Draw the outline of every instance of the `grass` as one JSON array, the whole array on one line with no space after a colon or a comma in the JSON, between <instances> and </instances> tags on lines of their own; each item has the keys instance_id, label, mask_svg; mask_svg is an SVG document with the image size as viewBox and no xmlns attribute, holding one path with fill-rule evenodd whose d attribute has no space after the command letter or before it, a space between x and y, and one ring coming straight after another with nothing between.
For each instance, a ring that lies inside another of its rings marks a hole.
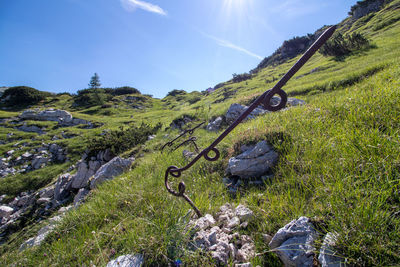
<instances>
[{"instance_id":1,"label":"grass","mask_svg":"<svg viewBox=\"0 0 400 267\"><path fill-rule=\"evenodd\" d=\"M399 22L394 22L379 30L372 30L378 20L384 23L391 20L399 11L392 6L399 5L399 0L391 2L387 9L365 19L358 29L370 37L377 48L355 54L339 61L316 54L285 88L289 95L296 95L306 100L307 105L264 115L240 125L218 145L222 159L216 162L208 162L202 159L178 179L171 178L172 187L176 188L182 178L185 182L188 194L203 213L215 214L219 207L227 202L245 204L255 212L255 218L243 232L255 240L258 256L251 261L256 266L281 266L281 262L263 241L262 234L273 234L287 223L301 216L310 216L320 233L317 250L327 232L338 232L336 250L353 266L384 266L400 264L400 199L399 195L400 181L400 71L398 41L400 34ZM122 125L150 122L154 125L160 121L164 126L156 138L137 149L137 160L132 171L103 184L92 192L87 202L76 210L68 213L60 226L39 247L18 253L18 246L37 231L38 225L33 224L10 236L9 241L1 247L0 261L6 265L41 266L90 265L103 266L111 259L124 254L143 253L146 265L163 266L173 263L178 257L187 266L214 265L209 256L200 252L192 252L185 249L189 238L183 230L187 222L189 204L168 194L164 187L164 172L169 165L184 166L187 162L182 155L183 148L171 153L161 153L157 150L179 133L171 130L165 131L171 121L185 114L195 115L201 120L224 114L231 103L238 102L245 103L271 86L298 58L278 66L263 69L253 79L237 83L227 82L215 92L198 100L198 94L188 94L179 99L170 97L165 101L154 99L142 110L136 110L121 102L110 116L103 116L100 107L74 111L72 116L102 123L101 127L89 131L78 127L60 128L47 126L49 133L36 139L47 141L63 130L79 136L58 141L78 156L84 148L82 141L99 134L105 129L117 129ZM227 161L242 144L266 139L280 154L274 177L261 188L253 187L242 190L236 198L232 198L222 184ZM40 170L28 179L24 177L0 181L0 188L8 192L22 190L17 183L26 183L35 177L51 180L66 166L59 165ZM195 132L200 147L206 148L219 134L200 129ZM60 100L50 102L57 107L67 107L73 102L69 96L61 95ZM6 135L9 128L0 128L0 135ZM8 112L0 111L0 117L7 117ZM4 145L8 149L17 141ZM224 98L224 102L215 101ZM20 136L26 140L29 136Z\"/></svg>"}]
</instances>

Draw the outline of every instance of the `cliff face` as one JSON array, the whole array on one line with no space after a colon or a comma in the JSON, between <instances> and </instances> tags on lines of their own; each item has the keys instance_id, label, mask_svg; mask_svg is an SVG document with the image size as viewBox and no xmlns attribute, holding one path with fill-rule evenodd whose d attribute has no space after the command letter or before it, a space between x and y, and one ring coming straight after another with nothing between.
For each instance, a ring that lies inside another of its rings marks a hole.
<instances>
[{"instance_id":1,"label":"cliff face","mask_svg":"<svg viewBox=\"0 0 400 267\"><path fill-rule=\"evenodd\" d=\"M351 15L353 19L358 19L370 13L375 12L380 10L383 5L388 3L392 1L390 0L366 0L362 1L357 2L357 4L352 7L350 13L349 11L349 15Z\"/></svg>"}]
</instances>

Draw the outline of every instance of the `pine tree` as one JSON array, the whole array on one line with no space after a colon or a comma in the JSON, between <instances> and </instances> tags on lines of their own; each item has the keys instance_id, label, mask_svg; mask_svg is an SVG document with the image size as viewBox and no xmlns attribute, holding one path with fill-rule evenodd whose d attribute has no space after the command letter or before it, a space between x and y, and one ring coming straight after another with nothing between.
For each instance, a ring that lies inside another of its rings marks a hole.
<instances>
[{"instance_id":1,"label":"pine tree","mask_svg":"<svg viewBox=\"0 0 400 267\"><path fill-rule=\"evenodd\" d=\"M88 85L90 88L94 90L94 93L97 99L97 104L102 106L103 102L99 94L99 90L98 89L101 85L99 77L100 76L96 73L95 72L93 76L92 76Z\"/></svg>"},{"instance_id":2,"label":"pine tree","mask_svg":"<svg viewBox=\"0 0 400 267\"><path fill-rule=\"evenodd\" d=\"M97 73L93 73L95 74L91 77L90 83L87 85L92 89L96 89L100 87L101 85L99 77Z\"/></svg>"}]
</instances>

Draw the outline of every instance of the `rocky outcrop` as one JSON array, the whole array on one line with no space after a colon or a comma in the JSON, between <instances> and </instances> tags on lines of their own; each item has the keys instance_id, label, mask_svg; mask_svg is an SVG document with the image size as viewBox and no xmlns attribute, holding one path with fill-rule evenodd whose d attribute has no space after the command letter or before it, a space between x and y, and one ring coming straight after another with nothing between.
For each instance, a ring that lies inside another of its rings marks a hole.
<instances>
[{"instance_id":1,"label":"rocky outcrop","mask_svg":"<svg viewBox=\"0 0 400 267\"><path fill-rule=\"evenodd\" d=\"M270 248L274 251L286 266L302 266L306 267L313 266L314 252L315 250L314 243L318 235L311 222L307 217L301 217L298 219L292 221L279 230L273 237L269 244Z\"/></svg>"},{"instance_id":2,"label":"rocky outcrop","mask_svg":"<svg viewBox=\"0 0 400 267\"><path fill-rule=\"evenodd\" d=\"M352 6L350 14L351 14L353 19L358 19L370 13L375 12L380 10L383 5L387 2L391 2L392 1L379 0L375 0L373 1L370 0L366 1L358 1L356 5Z\"/></svg>"},{"instance_id":3,"label":"rocky outcrop","mask_svg":"<svg viewBox=\"0 0 400 267\"><path fill-rule=\"evenodd\" d=\"M28 120L49 121L55 121L59 123L60 125L65 126L72 126L80 124L91 124L91 123L87 121L82 119L74 118L73 117L68 111L55 109L49 109L40 111L39 109L34 109L36 110L26 110L22 112L22 113L19 117L22 119Z\"/></svg>"},{"instance_id":4,"label":"rocky outcrop","mask_svg":"<svg viewBox=\"0 0 400 267\"><path fill-rule=\"evenodd\" d=\"M110 161L99 168L97 172L95 174L91 182L90 187L92 189L96 187L100 184L107 180L109 180L119 175L128 170L134 161L134 158L125 159L118 157L116 157Z\"/></svg>"},{"instance_id":5,"label":"rocky outcrop","mask_svg":"<svg viewBox=\"0 0 400 267\"><path fill-rule=\"evenodd\" d=\"M94 159L87 162L85 161L87 160L81 160L77 165L77 169L78 167L77 173L73 176L72 181L71 187L75 189L79 189L88 186L89 182L89 178L95 174L97 170L101 167L102 163L102 161L98 161L95 157Z\"/></svg>"},{"instance_id":6,"label":"rocky outcrop","mask_svg":"<svg viewBox=\"0 0 400 267\"><path fill-rule=\"evenodd\" d=\"M235 157L229 158L228 166L226 172L233 176L237 176L241 178L259 177L268 172L276 163L278 158L278 154L268 145L266 141L262 141L253 146L242 146L243 153Z\"/></svg>"},{"instance_id":7,"label":"rocky outcrop","mask_svg":"<svg viewBox=\"0 0 400 267\"><path fill-rule=\"evenodd\" d=\"M25 122L23 125L16 128L17 130L25 132L30 132L39 133L37 134L42 135L46 133L43 129L35 125L32 125L28 126Z\"/></svg>"},{"instance_id":8,"label":"rocky outcrop","mask_svg":"<svg viewBox=\"0 0 400 267\"><path fill-rule=\"evenodd\" d=\"M131 255L127 254L129 255L124 255L120 256L116 259L109 262L108 263L106 266L107 267L139 267L143 265L144 263L144 259L142 255L141 254Z\"/></svg>"},{"instance_id":9,"label":"rocky outcrop","mask_svg":"<svg viewBox=\"0 0 400 267\"><path fill-rule=\"evenodd\" d=\"M235 208L229 204L225 204L216 215L215 220L212 215L208 214L196 220L189 221L189 229L195 232L192 239L193 241L193 250L201 249L209 252L217 264L226 265L230 262L237 264L245 263L246 265L255 255L255 248L254 243L250 237L246 235L241 235L238 233L238 229L247 227L248 223L253 219L253 212L242 204Z\"/></svg>"}]
</instances>

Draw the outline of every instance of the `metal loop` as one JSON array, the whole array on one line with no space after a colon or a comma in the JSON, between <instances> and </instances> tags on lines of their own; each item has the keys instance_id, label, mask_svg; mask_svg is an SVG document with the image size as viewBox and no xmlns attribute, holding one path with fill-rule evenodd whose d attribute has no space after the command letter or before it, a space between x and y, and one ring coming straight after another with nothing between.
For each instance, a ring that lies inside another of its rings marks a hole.
<instances>
[{"instance_id":1,"label":"metal loop","mask_svg":"<svg viewBox=\"0 0 400 267\"><path fill-rule=\"evenodd\" d=\"M262 101L262 103L263 107L269 111L277 111L285 107L287 102L287 96L286 92L280 89L274 92L274 94L267 93ZM278 95L280 96L280 100L279 104L275 105L272 105L271 102L272 98L274 95Z\"/></svg>"},{"instance_id":2,"label":"metal loop","mask_svg":"<svg viewBox=\"0 0 400 267\"><path fill-rule=\"evenodd\" d=\"M204 158L209 161L215 161L219 159L220 155L220 153L218 149L214 147L204 153ZM208 155L212 150L215 154L215 156L213 157L211 157Z\"/></svg>"}]
</instances>

